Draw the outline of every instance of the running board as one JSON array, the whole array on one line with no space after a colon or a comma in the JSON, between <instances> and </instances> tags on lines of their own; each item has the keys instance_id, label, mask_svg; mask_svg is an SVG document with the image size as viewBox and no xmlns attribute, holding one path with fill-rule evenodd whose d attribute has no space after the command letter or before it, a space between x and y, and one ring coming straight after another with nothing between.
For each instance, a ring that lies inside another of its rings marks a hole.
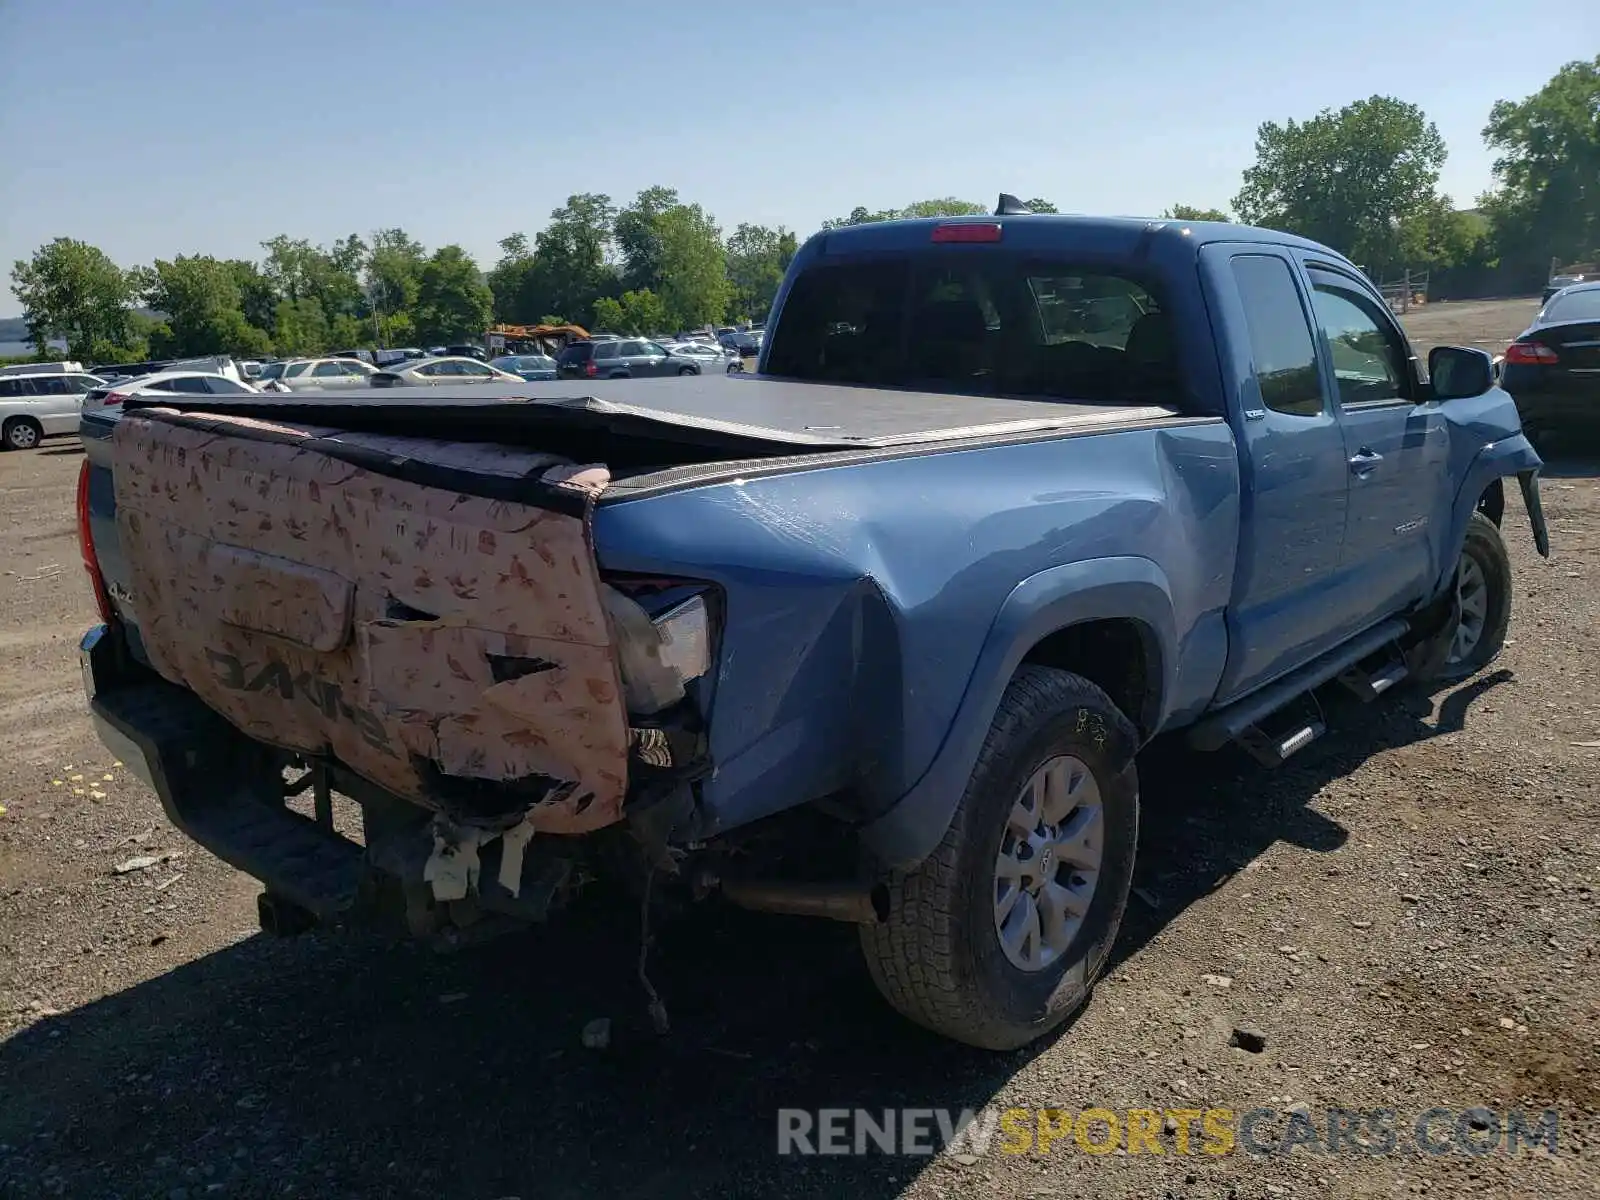
<instances>
[{"instance_id":1,"label":"running board","mask_svg":"<svg viewBox=\"0 0 1600 1200\"><path fill-rule=\"evenodd\" d=\"M1381 623L1255 692L1221 709L1192 726L1186 740L1196 750L1214 751L1233 741L1297 698L1340 674L1403 635L1408 627L1404 619L1396 617Z\"/></svg>"}]
</instances>

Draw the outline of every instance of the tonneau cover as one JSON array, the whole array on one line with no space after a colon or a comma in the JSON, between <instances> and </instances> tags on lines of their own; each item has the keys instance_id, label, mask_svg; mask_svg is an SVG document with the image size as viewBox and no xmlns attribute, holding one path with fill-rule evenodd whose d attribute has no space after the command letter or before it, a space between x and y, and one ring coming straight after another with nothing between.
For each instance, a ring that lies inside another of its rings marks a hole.
<instances>
[{"instance_id":1,"label":"tonneau cover","mask_svg":"<svg viewBox=\"0 0 1600 1200\"><path fill-rule=\"evenodd\" d=\"M284 414L348 428L382 425L385 430L400 431L439 419L442 413L475 436L498 427L526 432L542 421L571 428L599 428L722 445L756 454L882 448L1056 431L1073 432L1133 426L1177 417L1178 409L1160 405L1090 404L1056 400L981 396L811 383L763 377L718 374L660 379L417 387L351 392L266 393L235 398L209 397L193 402L211 412L234 412L266 416ZM181 398L162 398L159 404L186 407Z\"/></svg>"},{"instance_id":2,"label":"tonneau cover","mask_svg":"<svg viewBox=\"0 0 1600 1200\"><path fill-rule=\"evenodd\" d=\"M191 690L247 733L274 746L336 758L368 779L410 800L483 825L576 833L618 820L626 788L629 731L589 526L594 498L607 484L607 472L534 451L345 432L332 427L143 408L120 419L113 438L117 520L144 647L159 674ZM448 486L456 471L516 485L517 500L468 495ZM362 464L402 466L400 477Z\"/></svg>"}]
</instances>

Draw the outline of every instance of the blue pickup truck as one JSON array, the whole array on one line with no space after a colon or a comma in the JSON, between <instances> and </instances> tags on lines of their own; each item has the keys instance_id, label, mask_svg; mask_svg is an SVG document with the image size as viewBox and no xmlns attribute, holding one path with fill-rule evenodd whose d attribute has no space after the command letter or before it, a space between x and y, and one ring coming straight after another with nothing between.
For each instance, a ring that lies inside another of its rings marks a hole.
<instances>
[{"instance_id":1,"label":"blue pickup truck","mask_svg":"<svg viewBox=\"0 0 1600 1200\"><path fill-rule=\"evenodd\" d=\"M911 1020L976 1047L1015 1048L1053 1028L1086 998L1115 938L1129 891L1140 815L1136 755L1157 735L1181 730L1202 751L1235 744L1273 765L1322 735L1318 688L1373 698L1405 679L1435 685L1477 672L1501 649L1514 593L1501 525L1508 478L1520 488L1539 553L1548 554L1535 454L1482 351L1438 347L1423 370L1377 290L1338 253L1288 235L1222 224L1032 215L1005 201L994 216L893 222L827 231L808 240L787 272L755 376L386 391L381 397L176 397L128 402L86 415L79 507L84 556L104 618L81 642L85 682L99 735L152 785L174 825L262 882L262 928L279 933L373 917L446 939L544 918L587 886L855 921L873 979ZM360 806L359 830L335 821L336 794Z\"/></svg>"}]
</instances>

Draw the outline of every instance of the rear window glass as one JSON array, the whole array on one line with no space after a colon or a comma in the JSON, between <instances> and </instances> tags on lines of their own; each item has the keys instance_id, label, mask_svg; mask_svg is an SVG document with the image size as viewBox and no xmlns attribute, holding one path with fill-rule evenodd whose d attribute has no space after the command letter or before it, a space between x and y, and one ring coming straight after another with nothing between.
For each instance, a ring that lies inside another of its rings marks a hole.
<instances>
[{"instance_id":1,"label":"rear window glass","mask_svg":"<svg viewBox=\"0 0 1600 1200\"><path fill-rule=\"evenodd\" d=\"M814 266L796 280L768 345L767 372L810 380L968 393L1058 398L1090 402L1177 401L1181 382L1169 320L1153 284L1112 268L997 253L976 254L955 252Z\"/></svg>"},{"instance_id":2,"label":"rear window glass","mask_svg":"<svg viewBox=\"0 0 1600 1200\"><path fill-rule=\"evenodd\" d=\"M558 361L562 363L579 363L587 361L593 355L594 347L592 343L573 343L562 349L559 356Z\"/></svg>"},{"instance_id":3,"label":"rear window glass","mask_svg":"<svg viewBox=\"0 0 1600 1200\"><path fill-rule=\"evenodd\" d=\"M1571 321L1600 320L1600 289L1586 289L1553 298L1544 310L1544 321Z\"/></svg>"}]
</instances>

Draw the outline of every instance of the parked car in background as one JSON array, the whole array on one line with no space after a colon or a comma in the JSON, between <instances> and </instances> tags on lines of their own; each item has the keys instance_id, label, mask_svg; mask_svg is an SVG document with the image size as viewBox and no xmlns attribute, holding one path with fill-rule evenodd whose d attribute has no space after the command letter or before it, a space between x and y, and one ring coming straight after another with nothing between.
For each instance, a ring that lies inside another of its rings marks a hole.
<instances>
[{"instance_id":1,"label":"parked car in background","mask_svg":"<svg viewBox=\"0 0 1600 1200\"><path fill-rule=\"evenodd\" d=\"M731 333L720 335L719 340L722 345L733 350L742 357L759 357L763 343L763 335L747 332L735 331Z\"/></svg>"},{"instance_id":2,"label":"parked car in background","mask_svg":"<svg viewBox=\"0 0 1600 1200\"><path fill-rule=\"evenodd\" d=\"M325 358L292 360L271 365L264 370L257 382L270 391L326 390L368 386L376 368L354 358L329 357Z\"/></svg>"},{"instance_id":3,"label":"parked car in background","mask_svg":"<svg viewBox=\"0 0 1600 1200\"><path fill-rule=\"evenodd\" d=\"M1600 282L1600 268L1588 264L1567 267L1551 275L1542 294L1542 303L1547 304L1556 293L1575 284Z\"/></svg>"},{"instance_id":4,"label":"parked car in background","mask_svg":"<svg viewBox=\"0 0 1600 1200\"><path fill-rule=\"evenodd\" d=\"M86 370L81 363L73 361L58 361L54 362L24 363L0 366L0 377L20 375L61 374L81 374Z\"/></svg>"},{"instance_id":5,"label":"parked car in background","mask_svg":"<svg viewBox=\"0 0 1600 1200\"><path fill-rule=\"evenodd\" d=\"M368 349L331 350L326 357L358 360L368 364L373 364L374 360L373 353Z\"/></svg>"},{"instance_id":6,"label":"parked car in background","mask_svg":"<svg viewBox=\"0 0 1600 1200\"><path fill-rule=\"evenodd\" d=\"M420 359L428 356L421 348L409 347L378 350L374 353L374 364L381 368L389 366L395 363Z\"/></svg>"},{"instance_id":7,"label":"parked car in background","mask_svg":"<svg viewBox=\"0 0 1600 1200\"><path fill-rule=\"evenodd\" d=\"M1562 288L1547 301L1530 326L1506 347L1499 383L1515 399L1525 433L1541 448L1563 441L1600 442L1600 279Z\"/></svg>"},{"instance_id":8,"label":"parked car in background","mask_svg":"<svg viewBox=\"0 0 1600 1200\"><path fill-rule=\"evenodd\" d=\"M489 358L487 351L480 346L468 344L458 344L446 347L446 355L456 357L468 357L487 362Z\"/></svg>"},{"instance_id":9,"label":"parked car in background","mask_svg":"<svg viewBox=\"0 0 1600 1200\"><path fill-rule=\"evenodd\" d=\"M701 374L703 359L673 354L659 344L645 339L620 339L573 342L563 349L557 359L558 373L561 378L641 378Z\"/></svg>"},{"instance_id":10,"label":"parked car in background","mask_svg":"<svg viewBox=\"0 0 1600 1200\"><path fill-rule=\"evenodd\" d=\"M491 367L516 375L527 381L550 381L558 378L556 360L546 355L534 354L498 356L489 363Z\"/></svg>"},{"instance_id":11,"label":"parked car in background","mask_svg":"<svg viewBox=\"0 0 1600 1200\"><path fill-rule=\"evenodd\" d=\"M0 445L5 449L25 450L37 447L45 436L74 433L78 430L80 414L85 394L103 382L98 378L83 372L69 373L43 372L0 376Z\"/></svg>"},{"instance_id":12,"label":"parked car in background","mask_svg":"<svg viewBox=\"0 0 1600 1200\"><path fill-rule=\"evenodd\" d=\"M690 342L668 343L665 348L671 356L690 358L699 362L703 373L721 369L729 373L737 372L742 369L743 360L736 352L720 346L702 342Z\"/></svg>"},{"instance_id":13,"label":"parked car in background","mask_svg":"<svg viewBox=\"0 0 1600 1200\"><path fill-rule=\"evenodd\" d=\"M119 408L130 397L169 394L227 396L259 393L261 389L251 384L234 380L220 374L186 370L173 370L107 382L88 390L83 397L82 411L100 411L110 408Z\"/></svg>"},{"instance_id":14,"label":"parked car in background","mask_svg":"<svg viewBox=\"0 0 1600 1200\"><path fill-rule=\"evenodd\" d=\"M521 382L520 376L468 357L435 357L399 364L371 374L370 385L374 387L433 386L448 384Z\"/></svg>"}]
</instances>

